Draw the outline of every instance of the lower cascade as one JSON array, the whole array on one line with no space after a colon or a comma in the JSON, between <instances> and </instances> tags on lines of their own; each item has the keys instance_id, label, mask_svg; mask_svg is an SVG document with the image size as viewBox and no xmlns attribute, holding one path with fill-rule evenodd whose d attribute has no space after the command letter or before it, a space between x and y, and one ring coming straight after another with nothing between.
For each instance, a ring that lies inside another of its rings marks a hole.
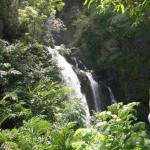
<instances>
[{"instance_id":1,"label":"lower cascade","mask_svg":"<svg viewBox=\"0 0 150 150\"><path fill-rule=\"evenodd\" d=\"M112 91L110 87L108 87L109 92L110 96L111 104L117 103L117 102Z\"/></svg>"},{"instance_id":2,"label":"lower cascade","mask_svg":"<svg viewBox=\"0 0 150 150\"><path fill-rule=\"evenodd\" d=\"M94 80L92 74L89 72L85 72L85 73L87 77L90 82L90 85L92 90L93 98L95 106L95 111L97 112L101 110L100 105L100 100L99 91L99 87L98 83Z\"/></svg>"},{"instance_id":3,"label":"lower cascade","mask_svg":"<svg viewBox=\"0 0 150 150\"><path fill-rule=\"evenodd\" d=\"M94 104L94 110L97 112L101 111L101 106L100 102L101 104L100 93L100 88L98 82L95 81L91 72L87 70L87 69L83 63L79 60L77 61L78 60L74 57L73 59L75 63L75 67L78 68L80 67L78 66L82 66L82 69L81 67L79 68L84 70L80 71L86 76L90 84L89 83L92 95L92 97Z\"/></svg>"},{"instance_id":4,"label":"lower cascade","mask_svg":"<svg viewBox=\"0 0 150 150\"><path fill-rule=\"evenodd\" d=\"M71 64L69 64L63 56L59 54L58 50L60 49L60 46L55 46L55 48L54 49L50 48L48 48L49 52L51 53L54 60L56 60L57 67L60 68L60 72L62 79L67 87L68 87L68 89L72 91L73 89L73 91L69 96L69 97L71 100L76 99L81 99L82 103L83 106L86 113L86 122L89 126L90 124L90 118L89 109L87 104L86 99L84 94L83 93L82 95L80 82L76 74L73 69Z\"/></svg>"}]
</instances>

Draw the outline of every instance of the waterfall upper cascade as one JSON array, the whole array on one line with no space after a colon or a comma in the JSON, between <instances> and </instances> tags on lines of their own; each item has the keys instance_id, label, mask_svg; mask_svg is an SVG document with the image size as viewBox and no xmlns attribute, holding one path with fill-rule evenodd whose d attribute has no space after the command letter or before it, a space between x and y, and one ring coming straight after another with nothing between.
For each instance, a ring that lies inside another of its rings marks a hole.
<instances>
[{"instance_id":1,"label":"waterfall upper cascade","mask_svg":"<svg viewBox=\"0 0 150 150\"><path fill-rule=\"evenodd\" d=\"M89 120L90 116L88 106L86 100L85 95L82 94L81 89L80 81L79 80L71 65L67 62L65 58L59 54L58 50L62 48L59 46L55 46L55 48L54 49L50 48L48 48L49 52L51 53L54 60L56 60L57 67L60 68L60 72L63 80L66 85L67 86L69 90L73 90L73 91L69 96L70 99L74 99L78 98L81 99L82 103L83 106L85 111L86 111L86 120L87 124L90 124L90 118Z\"/></svg>"},{"instance_id":2,"label":"waterfall upper cascade","mask_svg":"<svg viewBox=\"0 0 150 150\"><path fill-rule=\"evenodd\" d=\"M108 87L109 92L110 96L111 104L117 103L117 102L112 91L110 87Z\"/></svg>"}]
</instances>

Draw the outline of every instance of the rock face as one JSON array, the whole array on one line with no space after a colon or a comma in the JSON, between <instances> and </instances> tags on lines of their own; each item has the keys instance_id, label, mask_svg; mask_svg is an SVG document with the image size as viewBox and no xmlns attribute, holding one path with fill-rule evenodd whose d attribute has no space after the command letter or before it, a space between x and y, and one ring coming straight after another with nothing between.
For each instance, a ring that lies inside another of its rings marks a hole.
<instances>
[{"instance_id":1,"label":"rock face","mask_svg":"<svg viewBox=\"0 0 150 150\"><path fill-rule=\"evenodd\" d=\"M0 39L2 39L3 35L4 23L4 22L1 18L0 21Z\"/></svg>"},{"instance_id":2,"label":"rock face","mask_svg":"<svg viewBox=\"0 0 150 150\"><path fill-rule=\"evenodd\" d=\"M103 88L105 92L105 88L108 89L105 87L110 87L117 100L121 99L120 98L117 91L118 86L117 85L117 76L115 72L116 71L110 70L99 70L94 72L94 76L98 82L102 87L102 90Z\"/></svg>"},{"instance_id":3,"label":"rock face","mask_svg":"<svg viewBox=\"0 0 150 150\"><path fill-rule=\"evenodd\" d=\"M111 105L110 97L108 89L105 85L101 85L101 94L102 92L101 96L101 100L102 98L101 103L101 110L104 111L108 109L106 108L110 105Z\"/></svg>"},{"instance_id":4,"label":"rock face","mask_svg":"<svg viewBox=\"0 0 150 150\"><path fill-rule=\"evenodd\" d=\"M81 89L82 93L84 93L86 96L87 103L89 108L90 114L93 115L93 110L95 110L95 106L93 100L93 96L91 90L90 84L89 81L84 72L83 72L78 69L76 69L76 73L80 81L81 85Z\"/></svg>"}]
</instances>

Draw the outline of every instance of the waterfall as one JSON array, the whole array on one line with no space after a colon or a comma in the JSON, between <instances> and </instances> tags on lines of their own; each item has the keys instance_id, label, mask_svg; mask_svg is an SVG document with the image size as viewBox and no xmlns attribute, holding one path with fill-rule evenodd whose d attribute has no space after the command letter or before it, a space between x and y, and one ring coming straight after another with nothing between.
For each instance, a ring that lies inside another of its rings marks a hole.
<instances>
[{"instance_id":1,"label":"waterfall","mask_svg":"<svg viewBox=\"0 0 150 150\"><path fill-rule=\"evenodd\" d=\"M83 71L84 70L86 70L87 69L80 60L76 61L78 60L74 57L73 58L75 63L75 67L78 68L79 68L79 65L82 64L82 66L83 70L81 71L86 74L84 75L88 76L87 77L90 83L90 85L92 92L91 90L93 97L94 103L96 112L100 111L101 107L100 109L100 98L99 91L99 87L98 83L94 80L93 75L92 76L91 72L87 71Z\"/></svg>"},{"instance_id":2,"label":"waterfall","mask_svg":"<svg viewBox=\"0 0 150 150\"><path fill-rule=\"evenodd\" d=\"M117 103L117 102L112 91L110 87L108 87L109 92L110 96L111 104Z\"/></svg>"},{"instance_id":3,"label":"waterfall","mask_svg":"<svg viewBox=\"0 0 150 150\"><path fill-rule=\"evenodd\" d=\"M73 91L69 96L70 99L81 99L82 103L83 106L86 113L86 119L87 125L90 125L90 118L89 120L90 116L88 106L86 101L85 94L84 96L81 92L81 87L80 82L78 78L71 65L67 62L65 58L58 53L58 49L62 49L61 48L60 46L55 46L55 48L54 49L50 48L48 48L49 52L50 52L56 61L58 69L59 68L60 68L60 72L63 80L66 85L67 86L69 90L73 90Z\"/></svg>"},{"instance_id":4,"label":"waterfall","mask_svg":"<svg viewBox=\"0 0 150 150\"><path fill-rule=\"evenodd\" d=\"M50 17L48 17L45 24L46 30L47 35L50 36L51 36L51 24Z\"/></svg>"},{"instance_id":5,"label":"waterfall","mask_svg":"<svg viewBox=\"0 0 150 150\"><path fill-rule=\"evenodd\" d=\"M90 85L92 90L93 98L95 106L95 108L96 112L100 111L100 100L99 91L99 87L98 83L94 80L92 74L89 72L85 72L85 73L87 77L90 82Z\"/></svg>"},{"instance_id":6,"label":"waterfall","mask_svg":"<svg viewBox=\"0 0 150 150\"><path fill-rule=\"evenodd\" d=\"M76 57L72 57L73 60L75 64L75 68L78 68L82 70L87 70L87 69L83 63L78 59Z\"/></svg>"},{"instance_id":7,"label":"waterfall","mask_svg":"<svg viewBox=\"0 0 150 150\"><path fill-rule=\"evenodd\" d=\"M77 61L78 60L74 57L71 58L73 59L75 64L75 68L78 68L79 67Z\"/></svg>"}]
</instances>

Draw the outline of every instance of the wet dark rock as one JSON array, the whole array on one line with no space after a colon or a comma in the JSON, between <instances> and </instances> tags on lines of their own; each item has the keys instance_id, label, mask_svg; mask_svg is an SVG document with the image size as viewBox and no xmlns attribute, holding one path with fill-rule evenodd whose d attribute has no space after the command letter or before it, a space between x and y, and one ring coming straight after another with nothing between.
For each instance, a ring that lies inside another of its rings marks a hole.
<instances>
[{"instance_id":1,"label":"wet dark rock","mask_svg":"<svg viewBox=\"0 0 150 150\"><path fill-rule=\"evenodd\" d=\"M80 69L76 69L75 71L80 81L81 85L81 89L82 93L84 93L85 94L88 105L90 112L91 115L93 115L93 111L95 110L95 105L94 104L93 97L91 89L90 83L87 77L84 72L79 70Z\"/></svg>"},{"instance_id":2,"label":"wet dark rock","mask_svg":"<svg viewBox=\"0 0 150 150\"><path fill-rule=\"evenodd\" d=\"M102 85L101 88L101 94L102 92L101 97L101 111L103 111L107 110L107 107L111 105L110 96L108 88L106 86Z\"/></svg>"},{"instance_id":3,"label":"wet dark rock","mask_svg":"<svg viewBox=\"0 0 150 150\"><path fill-rule=\"evenodd\" d=\"M117 81L117 77L115 71L109 70L101 70L99 71L95 71L95 75L99 83L100 83L106 86L113 87L115 84L116 86Z\"/></svg>"}]
</instances>

